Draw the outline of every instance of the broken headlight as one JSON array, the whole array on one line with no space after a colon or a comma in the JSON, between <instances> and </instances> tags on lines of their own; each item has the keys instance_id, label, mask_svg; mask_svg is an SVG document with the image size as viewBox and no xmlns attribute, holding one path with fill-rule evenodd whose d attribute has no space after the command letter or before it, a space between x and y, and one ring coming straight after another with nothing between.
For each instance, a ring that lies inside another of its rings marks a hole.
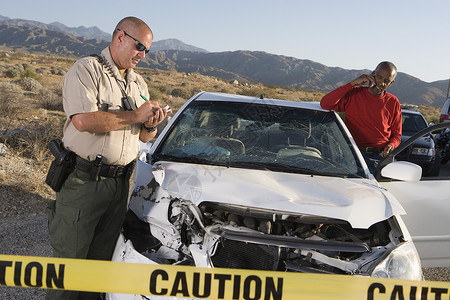
<instances>
[{"instance_id":1,"label":"broken headlight","mask_svg":"<svg viewBox=\"0 0 450 300\"><path fill-rule=\"evenodd\" d=\"M418 253L415 247L412 242L405 242L400 245L390 252L390 254L386 257L376 266L371 274L372 277L388 278L392 278L410 280L423 280L423 276L419 257Z\"/></svg>"}]
</instances>

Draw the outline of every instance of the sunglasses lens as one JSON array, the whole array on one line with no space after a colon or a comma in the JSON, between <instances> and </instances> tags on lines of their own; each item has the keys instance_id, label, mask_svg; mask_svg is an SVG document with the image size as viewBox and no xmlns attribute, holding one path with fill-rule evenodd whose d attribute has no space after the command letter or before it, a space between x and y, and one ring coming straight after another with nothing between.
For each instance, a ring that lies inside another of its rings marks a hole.
<instances>
[{"instance_id":1,"label":"sunglasses lens","mask_svg":"<svg viewBox=\"0 0 450 300\"><path fill-rule=\"evenodd\" d=\"M136 46L137 50L141 51L146 50L145 46L141 43L140 42L136 42Z\"/></svg>"},{"instance_id":2,"label":"sunglasses lens","mask_svg":"<svg viewBox=\"0 0 450 300\"><path fill-rule=\"evenodd\" d=\"M136 47L138 51L145 51L145 53L148 53L149 49L148 51L147 48L141 43L140 42L136 42Z\"/></svg>"},{"instance_id":3,"label":"sunglasses lens","mask_svg":"<svg viewBox=\"0 0 450 300\"><path fill-rule=\"evenodd\" d=\"M146 45L144 45L136 39L124 31L122 32L126 33L124 34L134 40L135 42L136 49L139 51L145 51L146 55L149 51L145 46Z\"/></svg>"}]
</instances>

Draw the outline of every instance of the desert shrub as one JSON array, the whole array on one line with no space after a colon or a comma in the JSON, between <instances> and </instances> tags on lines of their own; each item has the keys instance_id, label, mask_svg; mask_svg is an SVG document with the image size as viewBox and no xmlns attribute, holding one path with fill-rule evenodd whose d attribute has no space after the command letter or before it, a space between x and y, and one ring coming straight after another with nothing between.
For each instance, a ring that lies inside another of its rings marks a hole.
<instances>
[{"instance_id":1,"label":"desert shrub","mask_svg":"<svg viewBox=\"0 0 450 300\"><path fill-rule=\"evenodd\" d=\"M0 141L6 144L11 151L17 155L29 158L34 159L40 162L44 161L50 158L51 154L48 149L48 145L51 140L56 138L61 139L62 137L63 119L53 118L47 122L41 123L37 122L26 127L10 130L0 136Z\"/></svg>"},{"instance_id":2,"label":"desert shrub","mask_svg":"<svg viewBox=\"0 0 450 300\"><path fill-rule=\"evenodd\" d=\"M4 62L8 64L11 64L11 59L9 58L9 54L7 53L1 53L0 56L0 61Z\"/></svg>"},{"instance_id":3,"label":"desert shrub","mask_svg":"<svg viewBox=\"0 0 450 300\"><path fill-rule=\"evenodd\" d=\"M0 85L0 115L5 115L13 119L17 113L21 108L21 102L23 95L23 91L20 87L15 84L2 82Z\"/></svg>"},{"instance_id":4,"label":"desert shrub","mask_svg":"<svg viewBox=\"0 0 450 300\"><path fill-rule=\"evenodd\" d=\"M165 98L165 103L161 103L159 104L163 106L165 105L169 105L173 112L174 113L181 108L181 106L185 104L185 102L189 99L186 99L178 97L170 97L166 99Z\"/></svg>"},{"instance_id":5,"label":"desert shrub","mask_svg":"<svg viewBox=\"0 0 450 300\"><path fill-rule=\"evenodd\" d=\"M68 72L64 69L58 68L52 68L50 71L51 74L55 75L59 75L63 76Z\"/></svg>"},{"instance_id":6,"label":"desert shrub","mask_svg":"<svg viewBox=\"0 0 450 300\"><path fill-rule=\"evenodd\" d=\"M162 94L157 88L149 87L148 90L150 97L151 100L156 100L158 101L162 99Z\"/></svg>"},{"instance_id":7,"label":"desert shrub","mask_svg":"<svg viewBox=\"0 0 450 300\"><path fill-rule=\"evenodd\" d=\"M41 89L42 89L42 85L36 80L30 77L23 77L16 81L17 84L27 91L37 91Z\"/></svg>"},{"instance_id":8,"label":"desert shrub","mask_svg":"<svg viewBox=\"0 0 450 300\"><path fill-rule=\"evenodd\" d=\"M421 114L425 117L428 123L432 122L436 124L439 123L439 119L441 111L441 109L440 107L428 106L420 105L418 109Z\"/></svg>"},{"instance_id":9,"label":"desert shrub","mask_svg":"<svg viewBox=\"0 0 450 300\"><path fill-rule=\"evenodd\" d=\"M171 93L172 89L170 86L166 85L160 85L158 86L157 87L157 88L161 93L169 95Z\"/></svg>"},{"instance_id":10,"label":"desert shrub","mask_svg":"<svg viewBox=\"0 0 450 300\"><path fill-rule=\"evenodd\" d=\"M5 75L9 78L12 78L20 76L21 72L22 71L18 68L16 67L12 67L14 68L5 71Z\"/></svg>"},{"instance_id":11,"label":"desert shrub","mask_svg":"<svg viewBox=\"0 0 450 300\"><path fill-rule=\"evenodd\" d=\"M430 123L437 124L439 123L439 119L441 118L433 116L428 118L427 117L427 121Z\"/></svg>"},{"instance_id":12,"label":"desert shrub","mask_svg":"<svg viewBox=\"0 0 450 300\"><path fill-rule=\"evenodd\" d=\"M42 78L33 70L29 68L27 68L22 72L20 73L20 77L25 78L32 78L38 81Z\"/></svg>"},{"instance_id":13,"label":"desert shrub","mask_svg":"<svg viewBox=\"0 0 450 300\"><path fill-rule=\"evenodd\" d=\"M189 89L186 89L176 88L172 90L171 95L171 96L176 97L185 98L183 99L188 99L193 96L194 93Z\"/></svg>"},{"instance_id":14,"label":"desert shrub","mask_svg":"<svg viewBox=\"0 0 450 300\"><path fill-rule=\"evenodd\" d=\"M38 92L36 96L39 102L40 107L44 108L45 109L57 111L63 111L63 108L62 97L56 94L52 91L48 89L43 88L38 91Z\"/></svg>"}]
</instances>

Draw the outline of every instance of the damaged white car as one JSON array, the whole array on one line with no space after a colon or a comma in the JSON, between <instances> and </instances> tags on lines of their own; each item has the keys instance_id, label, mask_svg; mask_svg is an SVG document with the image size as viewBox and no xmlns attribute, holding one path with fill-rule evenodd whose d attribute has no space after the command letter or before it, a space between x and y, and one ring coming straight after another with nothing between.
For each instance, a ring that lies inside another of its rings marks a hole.
<instances>
[{"instance_id":1,"label":"damaged white car","mask_svg":"<svg viewBox=\"0 0 450 300\"><path fill-rule=\"evenodd\" d=\"M216 93L200 93L188 101L172 119L150 149L142 149L136 172L135 183L122 233L118 240L113 260L123 262L148 263L331 274L341 274L422 280L421 264L418 253L401 217L406 212L396 198L371 175L353 139L336 112L321 110L319 103L275 100ZM406 162L391 162L380 173L385 177L417 182L422 174L419 166ZM109 299L149 299L138 295L108 295Z\"/></svg>"}]
</instances>

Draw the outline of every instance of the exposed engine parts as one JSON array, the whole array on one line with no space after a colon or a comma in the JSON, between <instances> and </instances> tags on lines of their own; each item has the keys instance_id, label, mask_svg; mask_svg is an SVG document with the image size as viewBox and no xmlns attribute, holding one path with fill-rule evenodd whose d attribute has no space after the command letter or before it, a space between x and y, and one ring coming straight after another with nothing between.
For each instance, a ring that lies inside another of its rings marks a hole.
<instances>
[{"instance_id":1,"label":"exposed engine parts","mask_svg":"<svg viewBox=\"0 0 450 300\"><path fill-rule=\"evenodd\" d=\"M140 220L130 211L124 226L124 236L131 240L138 251L159 263L198 265L200 260L205 260L199 264L218 267L317 273L353 274L364 269L364 264L378 256L378 249L382 249L391 242L391 229L388 221L375 224L368 229L353 229L348 222L323 217L278 213L261 209L252 209L235 205L212 203L203 203L198 207L187 201L176 199L165 199L168 216L168 224L149 224Z\"/></svg>"}]
</instances>

